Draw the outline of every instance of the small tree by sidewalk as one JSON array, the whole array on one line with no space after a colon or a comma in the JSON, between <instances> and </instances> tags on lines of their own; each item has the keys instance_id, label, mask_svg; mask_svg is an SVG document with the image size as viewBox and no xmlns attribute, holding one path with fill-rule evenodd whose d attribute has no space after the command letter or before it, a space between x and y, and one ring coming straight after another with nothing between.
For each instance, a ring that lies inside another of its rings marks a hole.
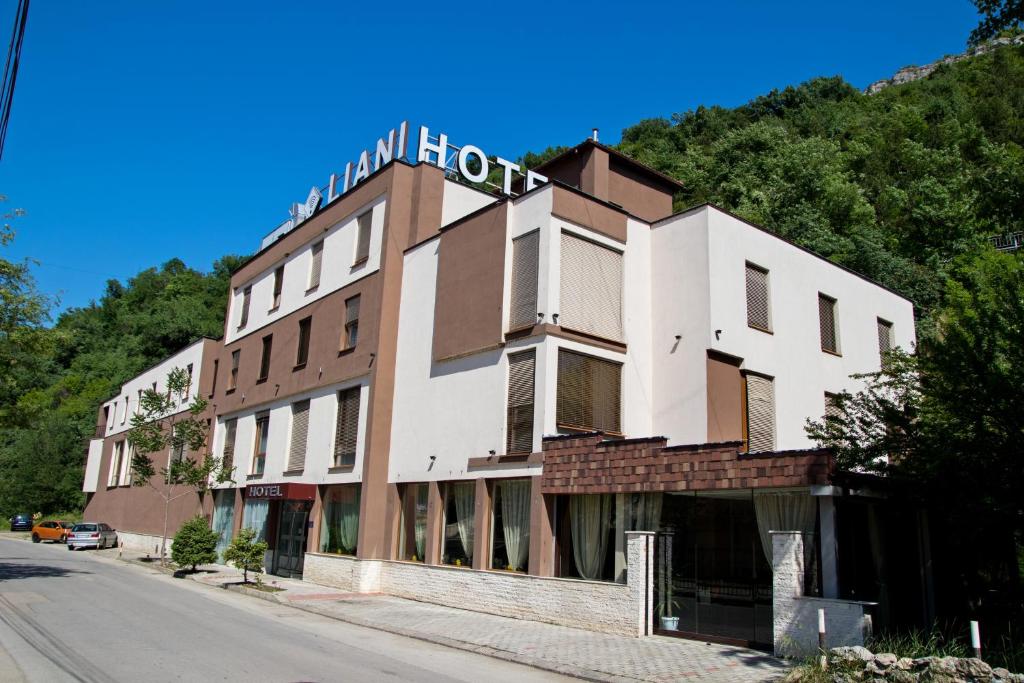
<instances>
[{"instance_id":1,"label":"small tree by sidewalk","mask_svg":"<svg viewBox=\"0 0 1024 683\"><path fill-rule=\"evenodd\" d=\"M198 565L216 562L217 558L216 546L218 541L218 534L209 527L205 518L201 516L197 516L184 523L175 536L171 551L172 560L181 567L190 566L194 574Z\"/></svg>"},{"instance_id":2,"label":"small tree by sidewalk","mask_svg":"<svg viewBox=\"0 0 1024 683\"><path fill-rule=\"evenodd\" d=\"M256 584L260 583L259 574L263 572L264 566L264 557L268 547L266 542L257 540L256 530L243 528L238 533L224 552L224 561L243 571L243 583L249 583L248 576L249 571L256 573Z\"/></svg>"},{"instance_id":3,"label":"small tree by sidewalk","mask_svg":"<svg viewBox=\"0 0 1024 683\"><path fill-rule=\"evenodd\" d=\"M168 373L166 393L162 393L149 389L142 393L139 410L131 417L131 425L127 439L134 451L131 461L131 481L133 486L150 486L164 501L164 521L160 552L161 562L165 562L170 503L195 491L201 509L203 497L212 485L231 481L232 468L226 469L222 460L213 457L207 448L208 423L202 416L209 402L197 396L189 402L192 379L190 373L181 368L174 368ZM152 457L167 452L167 465L157 468Z\"/></svg>"}]
</instances>

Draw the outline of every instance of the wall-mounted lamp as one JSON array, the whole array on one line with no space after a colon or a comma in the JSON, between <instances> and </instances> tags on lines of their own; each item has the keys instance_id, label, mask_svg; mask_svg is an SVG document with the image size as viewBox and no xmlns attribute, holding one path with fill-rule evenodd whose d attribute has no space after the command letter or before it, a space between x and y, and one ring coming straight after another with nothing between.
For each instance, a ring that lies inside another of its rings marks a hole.
<instances>
[{"instance_id":1,"label":"wall-mounted lamp","mask_svg":"<svg viewBox=\"0 0 1024 683\"><path fill-rule=\"evenodd\" d=\"M490 456L494 456L496 453L496 451L492 449L493 450L489 450L489 454Z\"/></svg>"},{"instance_id":2,"label":"wall-mounted lamp","mask_svg":"<svg viewBox=\"0 0 1024 683\"><path fill-rule=\"evenodd\" d=\"M430 455L429 458L431 461L435 461L436 459L436 455Z\"/></svg>"},{"instance_id":3,"label":"wall-mounted lamp","mask_svg":"<svg viewBox=\"0 0 1024 683\"><path fill-rule=\"evenodd\" d=\"M716 329L715 332L715 336L716 340L719 340L720 339L720 335L722 331L721 329Z\"/></svg>"},{"instance_id":4,"label":"wall-mounted lamp","mask_svg":"<svg viewBox=\"0 0 1024 683\"><path fill-rule=\"evenodd\" d=\"M542 322L545 314L542 312L538 312L537 315L538 319L538 323Z\"/></svg>"},{"instance_id":5,"label":"wall-mounted lamp","mask_svg":"<svg viewBox=\"0 0 1024 683\"><path fill-rule=\"evenodd\" d=\"M553 324L558 325L558 322L559 314L557 313L553 314L552 315Z\"/></svg>"},{"instance_id":6,"label":"wall-mounted lamp","mask_svg":"<svg viewBox=\"0 0 1024 683\"><path fill-rule=\"evenodd\" d=\"M681 339L682 335L678 335L678 334L674 337L676 341L682 340Z\"/></svg>"}]
</instances>

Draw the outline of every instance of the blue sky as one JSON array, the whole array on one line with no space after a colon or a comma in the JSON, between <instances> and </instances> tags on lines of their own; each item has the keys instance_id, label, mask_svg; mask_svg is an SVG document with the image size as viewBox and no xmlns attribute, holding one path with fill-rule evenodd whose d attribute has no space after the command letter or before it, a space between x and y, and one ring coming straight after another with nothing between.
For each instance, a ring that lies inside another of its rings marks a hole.
<instances>
[{"instance_id":1,"label":"blue sky","mask_svg":"<svg viewBox=\"0 0 1024 683\"><path fill-rule=\"evenodd\" d=\"M840 3L672 2L506 4L511 13L500 15L497 3L309 2L37 2L32 4L6 147L0 166L0 193L9 197L5 210L24 207L28 214L14 222L19 235L3 256L41 261L33 271L42 292L60 297L59 310L101 297L107 278L122 279L176 256L204 271L222 254L254 252L262 236L285 218L289 207L403 119L448 133L453 144L475 143L489 154L514 159L526 151L578 143L597 125L603 142L617 143L622 129L640 120L713 104L734 106L765 92L820 75L841 75L860 88L901 68L960 51L978 18L969 0ZM0 35L8 36L16 2L0 0Z\"/></svg>"}]
</instances>

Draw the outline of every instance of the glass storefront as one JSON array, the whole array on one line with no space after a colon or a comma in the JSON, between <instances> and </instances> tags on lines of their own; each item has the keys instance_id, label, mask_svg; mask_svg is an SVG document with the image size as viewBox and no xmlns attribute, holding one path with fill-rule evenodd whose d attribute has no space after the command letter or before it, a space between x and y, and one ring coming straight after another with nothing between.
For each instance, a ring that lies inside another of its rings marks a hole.
<instances>
[{"instance_id":1,"label":"glass storefront","mask_svg":"<svg viewBox=\"0 0 1024 683\"><path fill-rule=\"evenodd\" d=\"M519 572L526 572L529 564L529 547L531 484L530 479L514 479L495 482L493 490L491 568Z\"/></svg>"},{"instance_id":2,"label":"glass storefront","mask_svg":"<svg viewBox=\"0 0 1024 683\"><path fill-rule=\"evenodd\" d=\"M445 510L442 545L442 562L449 565L472 567L474 546L475 500L475 481L466 482L450 482L445 485Z\"/></svg>"},{"instance_id":3,"label":"glass storefront","mask_svg":"<svg viewBox=\"0 0 1024 683\"><path fill-rule=\"evenodd\" d=\"M325 553L355 555L357 551L360 503L360 484L329 487L323 499L323 511L321 525L319 551Z\"/></svg>"},{"instance_id":4,"label":"glass storefront","mask_svg":"<svg viewBox=\"0 0 1024 683\"><path fill-rule=\"evenodd\" d=\"M231 542L233 535L235 489L217 490L214 495L214 509L212 525L212 530L218 534L218 539L216 549L218 563L224 563L223 554Z\"/></svg>"}]
</instances>

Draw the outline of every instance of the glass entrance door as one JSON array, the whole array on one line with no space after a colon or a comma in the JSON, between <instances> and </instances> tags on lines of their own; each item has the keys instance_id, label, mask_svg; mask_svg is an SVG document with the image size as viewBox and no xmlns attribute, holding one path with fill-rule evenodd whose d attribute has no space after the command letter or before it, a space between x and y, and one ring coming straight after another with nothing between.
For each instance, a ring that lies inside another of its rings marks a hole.
<instances>
[{"instance_id":1,"label":"glass entrance door","mask_svg":"<svg viewBox=\"0 0 1024 683\"><path fill-rule=\"evenodd\" d=\"M277 546L275 554L275 574L284 577L301 577L306 546L306 538L309 514L311 504L307 501L282 501L278 529Z\"/></svg>"},{"instance_id":2,"label":"glass entrance door","mask_svg":"<svg viewBox=\"0 0 1024 683\"><path fill-rule=\"evenodd\" d=\"M218 563L223 563L223 553L229 545L232 539L232 530L234 518L235 489L216 491L215 496L215 502L212 527L213 531L218 534L216 549Z\"/></svg>"}]
</instances>

